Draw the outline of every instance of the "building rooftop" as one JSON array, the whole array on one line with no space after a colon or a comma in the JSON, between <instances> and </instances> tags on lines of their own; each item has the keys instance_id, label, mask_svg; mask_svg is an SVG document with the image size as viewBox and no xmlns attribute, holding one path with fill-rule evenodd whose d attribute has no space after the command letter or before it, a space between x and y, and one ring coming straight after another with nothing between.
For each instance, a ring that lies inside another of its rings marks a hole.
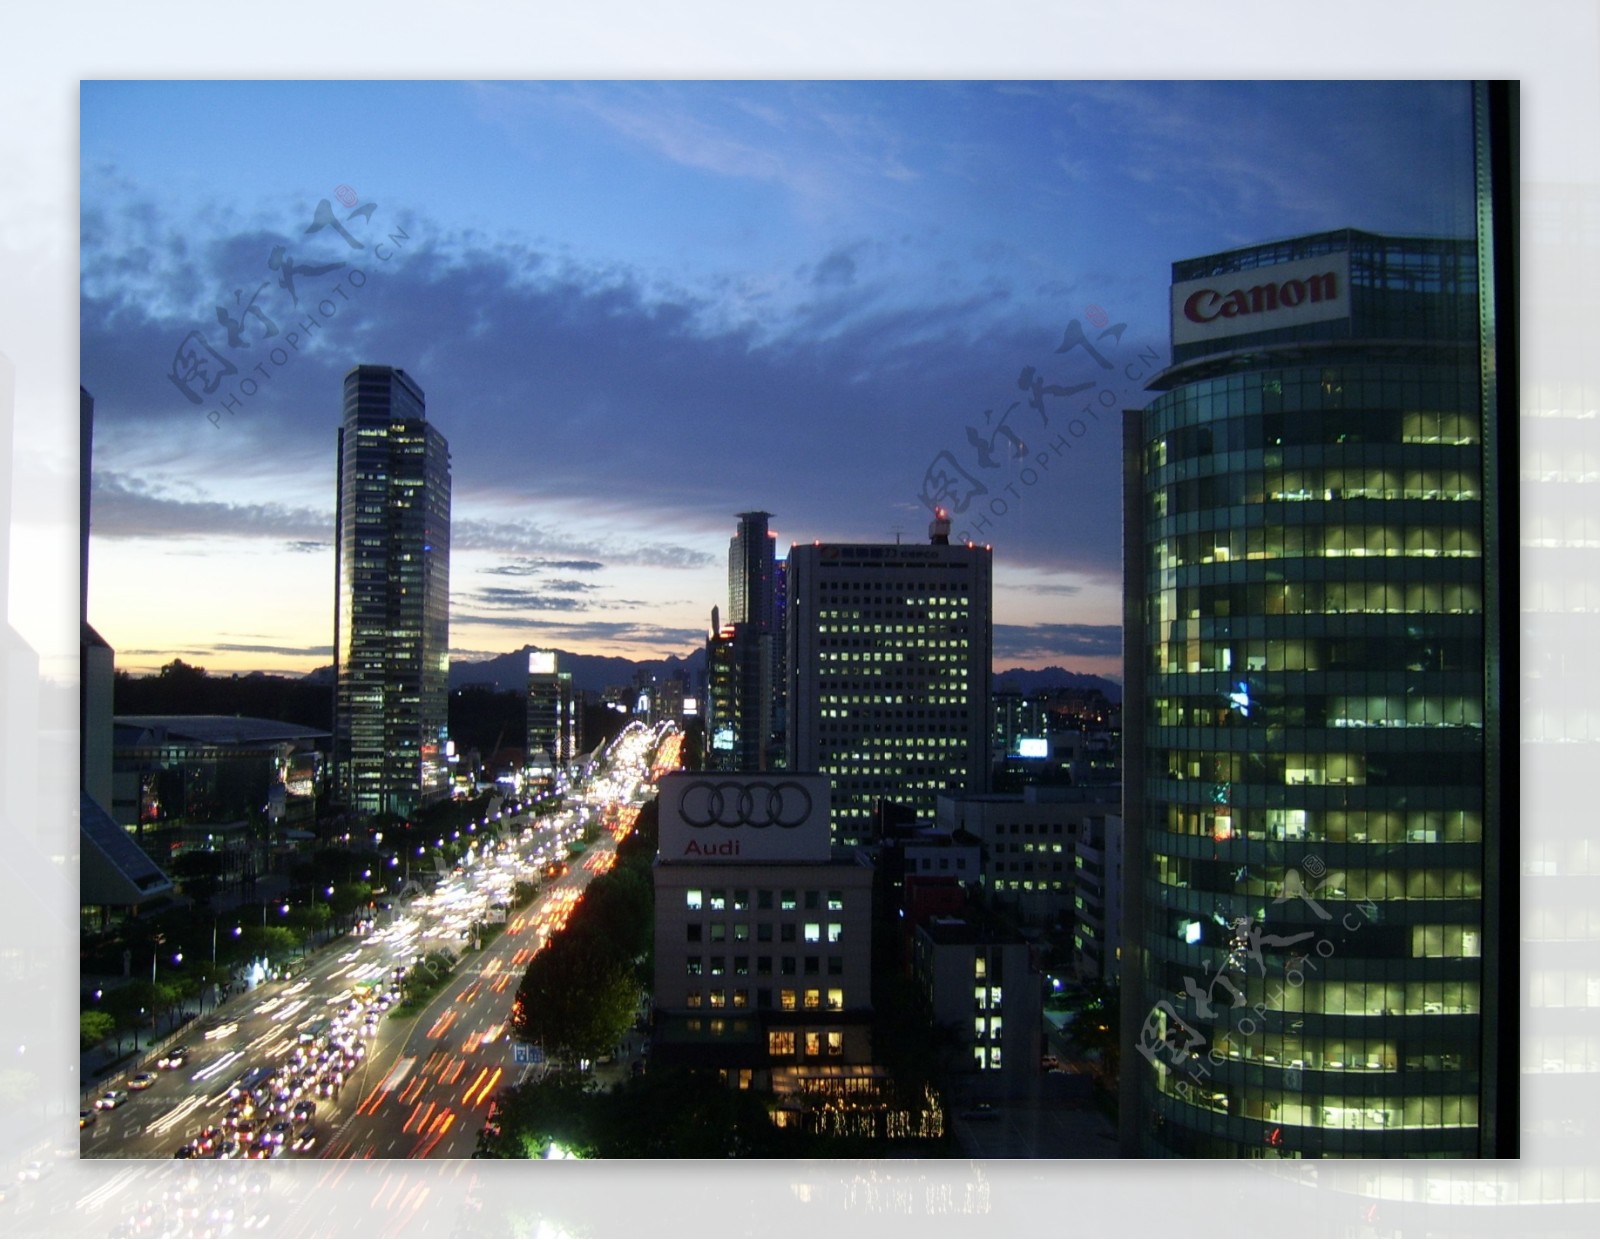
<instances>
[{"instance_id":1,"label":"building rooftop","mask_svg":"<svg viewBox=\"0 0 1600 1240\"><path fill-rule=\"evenodd\" d=\"M80 793L81 903L88 905L135 905L172 892L172 881L85 791Z\"/></svg>"},{"instance_id":2,"label":"building rooftop","mask_svg":"<svg viewBox=\"0 0 1600 1240\"><path fill-rule=\"evenodd\" d=\"M918 932L926 935L937 944L950 946L988 944L1007 945L1020 945L1027 942L1019 935L978 919L975 914L964 918L937 916L929 919L918 926Z\"/></svg>"}]
</instances>

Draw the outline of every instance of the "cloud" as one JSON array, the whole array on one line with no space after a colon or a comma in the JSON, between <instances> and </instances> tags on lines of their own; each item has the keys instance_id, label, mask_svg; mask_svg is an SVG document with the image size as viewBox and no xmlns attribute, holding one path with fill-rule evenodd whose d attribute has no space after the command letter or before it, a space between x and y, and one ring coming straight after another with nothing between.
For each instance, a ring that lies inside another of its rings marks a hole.
<instances>
[{"instance_id":1,"label":"cloud","mask_svg":"<svg viewBox=\"0 0 1600 1240\"><path fill-rule=\"evenodd\" d=\"M276 504L239 504L213 500L186 500L175 498L163 490L113 471L95 470L92 499L92 530L98 539L215 537L219 536L280 541L302 544L294 549L305 550L329 546L333 523L331 513Z\"/></svg>"},{"instance_id":2,"label":"cloud","mask_svg":"<svg viewBox=\"0 0 1600 1240\"><path fill-rule=\"evenodd\" d=\"M1071 596L1081 593L1083 587L1077 584L1055 583L996 583L1002 589L1024 593L1052 596Z\"/></svg>"},{"instance_id":3,"label":"cloud","mask_svg":"<svg viewBox=\"0 0 1600 1240\"><path fill-rule=\"evenodd\" d=\"M479 570L490 574L510 576L530 576L544 570L593 572L603 569L606 565L594 560L556 560L526 558Z\"/></svg>"},{"instance_id":4,"label":"cloud","mask_svg":"<svg viewBox=\"0 0 1600 1240\"><path fill-rule=\"evenodd\" d=\"M287 544L287 549L294 552L307 553L318 553L332 549L332 543L324 541L296 540Z\"/></svg>"},{"instance_id":5,"label":"cloud","mask_svg":"<svg viewBox=\"0 0 1600 1240\"><path fill-rule=\"evenodd\" d=\"M589 609L592 605L586 600L536 591L494 587L489 587L467 593L464 599L467 605L507 610L532 611L576 611ZM469 617L458 617L463 622L471 622Z\"/></svg>"},{"instance_id":6,"label":"cloud","mask_svg":"<svg viewBox=\"0 0 1600 1240\"><path fill-rule=\"evenodd\" d=\"M546 550L593 557L587 560L567 563L568 567L578 571L589 571L609 565L645 566L692 569L707 567L717 561L709 553L674 544L604 543L573 538L529 521L500 521L480 519L454 521L451 534L452 549L486 551L508 554ZM545 566L556 567L560 562L535 559L517 562L529 565L525 572L514 566L492 570L508 575L530 575Z\"/></svg>"},{"instance_id":7,"label":"cloud","mask_svg":"<svg viewBox=\"0 0 1600 1240\"><path fill-rule=\"evenodd\" d=\"M813 284L820 287L829 285L846 286L854 283L857 267L854 259L848 252L837 250L824 257L816 266L810 279Z\"/></svg>"},{"instance_id":8,"label":"cloud","mask_svg":"<svg viewBox=\"0 0 1600 1240\"><path fill-rule=\"evenodd\" d=\"M1120 656L1122 649L1122 628L1118 625L1050 624L1023 625L995 624L994 629L993 654L997 665L1019 659L1056 661L1067 658L1103 658Z\"/></svg>"},{"instance_id":9,"label":"cloud","mask_svg":"<svg viewBox=\"0 0 1600 1240\"><path fill-rule=\"evenodd\" d=\"M258 653L305 657L328 658L333 657L333 647L329 645L292 647L287 646L217 643L211 648L217 652L242 653Z\"/></svg>"}]
</instances>

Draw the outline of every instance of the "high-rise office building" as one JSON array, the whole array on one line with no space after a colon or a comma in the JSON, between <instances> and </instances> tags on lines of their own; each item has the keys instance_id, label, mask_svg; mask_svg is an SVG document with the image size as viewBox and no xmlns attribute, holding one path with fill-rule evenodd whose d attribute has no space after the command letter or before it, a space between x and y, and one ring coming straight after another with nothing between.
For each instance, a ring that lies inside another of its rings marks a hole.
<instances>
[{"instance_id":1,"label":"high-rise office building","mask_svg":"<svg viewBox=\"0 0 1600 1240\"><path fill-rule=\"evenodd\" d=\"M784 707L783 645L785 565L775 556L775 537L768 524L771 513L756 511L740 513L729 551L729 605L726 624L719 623L715 609L708 644L709 717L708 762L715 770L754 771L781 768L783 756Z\"/></svg>"},{"instance_id":2,"label":"high-rise office building","mask_svg":"<svg viewBox=\"0 0 1600 1240\"><path fill-rule=\"evenodd\" d=\"M343 425L339 430L337 478L334 764L338 795L356 811L403 813L448 794L447 714L450 518L450 461L446 439L426 420L422 390L402 369L359 364L345 376Z\"/></svg>"},{"instance_id":3,"label":"high-rise office building","mask_svg":"<svg viewBox=\"0 0 1600 1240\"><path fill-rule=\"evenodd\" d=\"M529 657L527 712L527 764L531 778L544 782L552 781L557 773L574 759L576 744L576 714L571 672L558 670L558 654L554 651L530 650Z\"/></svg>"},{"instance_id":4,"label":"high-rise office building","mask_svg":"<svg viewBox=\"0 0 1600 1240\"><path fill-rule=\"evenodd\" d=\"M1171 366L1150 385L1161 394L1125 419L1126 905L1122 1124L1125 1153L1223 1157L1491 1156L1508 1152L1500 1066L1507 967L1496 896L1502 846L1497 483L1502 421L1493 389L1495 256L1489 240L1398 237L1342 229L1173 264Z\"/></svg>"},{"instance_id":5,"label":"high-rise office building","mask_svg":"<svg viewBox=\"0 0 1600 1240\"><path fill-rule=\"evenodd\" d=\"M869 840L874 804L882 799L908 807L919 817L933 819L939 792L984 790L988 763L989 685L992 644L992 551L986 547L948 544L949 522L941 512L931 525L929 544L817 544L792 546L788 559L789 617L787 631L788 764L790 769L822 771L831 776L834 836L853 843Z\"/></svg>"}]
</instances>

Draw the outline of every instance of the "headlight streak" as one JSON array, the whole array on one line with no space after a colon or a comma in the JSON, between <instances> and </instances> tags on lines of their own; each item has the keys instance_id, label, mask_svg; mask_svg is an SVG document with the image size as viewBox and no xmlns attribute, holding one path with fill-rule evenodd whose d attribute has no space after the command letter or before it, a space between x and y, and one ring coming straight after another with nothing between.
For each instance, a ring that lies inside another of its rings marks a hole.
<instances>
[{"instance_id":1,"label":"headlight streak","mask_svg":"<svg viewBox=\"0 0 1600 1240\"><path fill-rule=\"evenodd\" d=\"M224 1055L206 1067L191 1075L190 1080L194 1082L208 1080L224 1070L230 1064L243 1057L244 1051L233 1051Z\"/></svg>"}]
</instances>

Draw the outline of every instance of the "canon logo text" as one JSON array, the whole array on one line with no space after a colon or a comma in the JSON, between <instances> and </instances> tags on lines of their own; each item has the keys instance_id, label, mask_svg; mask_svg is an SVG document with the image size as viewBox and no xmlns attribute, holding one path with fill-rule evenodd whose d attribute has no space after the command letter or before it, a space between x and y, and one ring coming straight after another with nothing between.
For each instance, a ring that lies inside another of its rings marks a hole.
<instances>
[{"instance_id":1,"label":"canon logo text","mask_svg":"<svg viewBox=\"0 0 1600 1240\"><path fill-rule=\"evenodd\" d=\"M1303 279L1292 279L1277 283L1269 283L1222 292L1208 288L1197 289L1183 303L1183 314L1190 322L1205 324L1220 318L1230 319L1313 303L1336 301L1339 295L1338 272L1330 271Z\"/></svg>"}]
</instances>

